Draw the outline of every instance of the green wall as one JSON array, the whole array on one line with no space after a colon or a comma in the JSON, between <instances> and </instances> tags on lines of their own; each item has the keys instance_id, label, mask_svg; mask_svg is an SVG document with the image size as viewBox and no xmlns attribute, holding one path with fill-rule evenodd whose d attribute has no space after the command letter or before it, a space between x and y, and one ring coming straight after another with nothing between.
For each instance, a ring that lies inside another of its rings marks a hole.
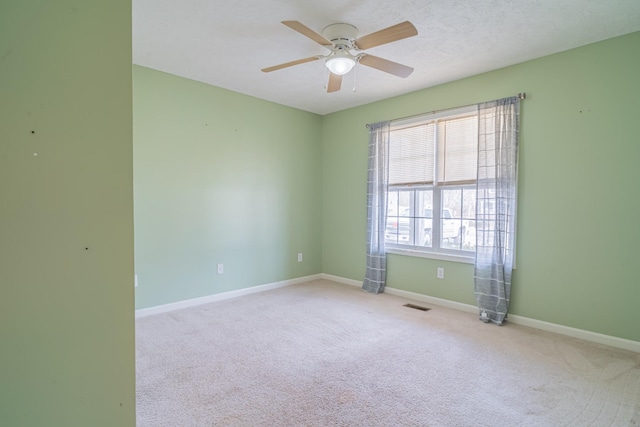
<instances>
[{"instance_id":1,"label":"green wall","mask_svg":"<svg viewBox=\"0 0 640 427\"><path fill-rule=\"evenodd\" d=\"M321 116L286 107L139 66L134 66L134 170L136 265L139 285L136 289L136 308L143 308L321 273L322 203ZM218 275L215 268L218 263L224 263L224 274ZM297 262L298 252L303 252L303 262Z\"/></svg>"},{"instance_id":2,"label":"green wall","mask_svg":"<svg viewBox=\"0 0 640 427\"><path fill-rule=\"evenodd\" d=\"M89 2L51 0L43 1L0 1L0 426L131 426L135 424L132 150L131 63L131 2L127 0L97 0Z\"/></svg>"},{"instance_id":3,"label":"green wall","mask_svg":"<svg viewBox=\"0 0 640 427\"><path fill-rule=\"evenodd\" d=\"M638 137L640 78L640 32L405 95L323 117L323 272L356 280L363 279L365 262L367 134L364 124L505 97L526 91L527 98L522 105L517 263L512 290L511 313L531 318L633 340L640 341L640 290L637 265L640 245L640 207L638 169L640 146ZM387 286L473 305L473 265L389 254ZM445 280L436 280L437 266L445 266Z\"/></svg>"}]
</instances>

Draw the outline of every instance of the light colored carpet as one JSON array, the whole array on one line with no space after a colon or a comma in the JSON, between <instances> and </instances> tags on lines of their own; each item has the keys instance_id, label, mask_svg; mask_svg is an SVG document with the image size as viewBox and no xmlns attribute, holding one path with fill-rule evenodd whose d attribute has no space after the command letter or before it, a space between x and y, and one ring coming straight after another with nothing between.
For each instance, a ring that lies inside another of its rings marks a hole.
<instances>
[{"instance_id":1,"label":"light colored carpet","mask_svg":"<svg viewBox=\"0 0 640 427\"><path fill-rule=\"evenodd\" d=\"M372 295L355 288L326 281L316 281L136 320L137 386L137 424L141 426L640 426L640 354L612 348L512 324L500 327L482 323L470 314L433 306L427 313L402 306L409 300L389 295Z\"/></svg>"}]
</instances>

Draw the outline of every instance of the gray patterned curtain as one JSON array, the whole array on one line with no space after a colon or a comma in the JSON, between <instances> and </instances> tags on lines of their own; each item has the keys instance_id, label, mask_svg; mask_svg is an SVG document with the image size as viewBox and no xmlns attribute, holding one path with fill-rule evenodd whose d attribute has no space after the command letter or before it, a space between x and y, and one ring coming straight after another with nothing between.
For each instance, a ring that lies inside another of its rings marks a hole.
<instances>
[{"instance_id":1,"label":"gray patterned curtain","mask_svg":"<svg viewBox=\"0 0 640 427\"><path fill-rule=\"evenodd\" d=\"M390 122L380 122L368 125L370 134L369 141L368 170L367 197L367 253L365 278L363 284L363 289L372 293L383 293L386 281L386 263L385 238L388 177L388 145L390 129Z\"/></svg>"},{"instance_id":2,"label":"gray patterned curtain","mask_svg":"<svg viewBox=\"0 0 640 427\"><path fill-rule=\"evenodd\" d=\"M509 305L512 272L514 260L515 240L518 143L520 98L514 97L479 104L478 172L477 181L476 226L476 253L474 273L475 293L481 320L501 325L506 319Z\"/></svg>"}]
</instances>

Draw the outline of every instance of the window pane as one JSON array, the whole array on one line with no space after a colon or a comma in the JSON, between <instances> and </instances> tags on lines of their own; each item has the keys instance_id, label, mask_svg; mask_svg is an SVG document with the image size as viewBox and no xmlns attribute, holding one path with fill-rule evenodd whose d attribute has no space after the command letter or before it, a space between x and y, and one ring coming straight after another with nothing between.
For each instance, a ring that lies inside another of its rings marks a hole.
<instances>
[{"instance_id":1,"label":"window pane","mask_svg":"<svg viewBox=\"0 0 640 427\"><path fill-rule=\"evenodd\" d=\"M469 251L475 250L475 214L476 194L474 186L457 186L441 189L442 210L441 225L441 247L447 249Z\"/></svg>"},{"instance_id":2,"label":"window pane","mask_svg":"<svg viewBox=\"0 0 640 427\"><path fill-rule=\"evenodd\" d=\"M397 243L398 237L397 233L398 213L398 192L390 190L387 195L387 219L385 233L385 243Z\"/></svg>"},{"instance_id":3,"label":"window pane","mask_svg":"<svg viewBox=\"0 0 640 427\"><path fill-rule=\"evenodd\" d=\"M475 251L476 230L475 225L475 221L476 213L475 215L476 201L476 189L473 187L467 187L463 189L462 214L462 223L464 232L462 239L462 250L471 251Z\"/></svg>"},{"instance_id":4,"label":"window pane","mask_svg":"<svg viewBox=\"0 0 640 427\"><path fill-rule=\"evenodd\" d=\"M385 232L385 242L389 244L413 245L412 227L411 225L413 221L411 210L412 190L390 190L388 194L387 215L387 220Z\"/></svg>"},{"instance_id":5,"label":"window pane","mask_svg":"<svg viewBox=\"0 0 640 427\"><path fill-rule=\"evenodd\" d=\"M446 188L442 190L442 204L444 210L448 210L449 214L446 215L443 215L443 218L447 218L447 215L449 215L449 218L461 218L462 194L462 189L458 187L451 189Z\"/></svg>"},{"instance_id":6,"label":"window pane","mask_svg":"<svg viewBox=\"0 0 640 427\"><path fill-rule=\"evenodd\" d=\"M398 243L405 245L413 245L412 226L411 227L412 219L411 205L412 197L412 191L408 190L409 191L399 191L398 196L399 208L398 235Z\"/></svg>"},{"instance_id":7,"label":"window pane","mask_svg":"<svg viewBox=\"0 0 640 427\"><path fill-rule=\"evenodd\" d=\"M440 244L442 248L449 249L459 249L459 232L461 225L460 215L459 215L461 203L461 189L457 188L452 189L441 189L441 200L442 204L440 225L441 235L441 239Z\"/></svg>"},{"instance_id":8,"label":"window pane","mask_svg":"<svg viewBox=\"0 0 640 427\"><path fill-rule=\"evenodd\" d=\"M433 211L432 213L433 205L433 190L416 190L416 204L418 208L416 223L417 223L415 240L417 245L432 248L432 225Z\"/></svg>"}]
</instances>

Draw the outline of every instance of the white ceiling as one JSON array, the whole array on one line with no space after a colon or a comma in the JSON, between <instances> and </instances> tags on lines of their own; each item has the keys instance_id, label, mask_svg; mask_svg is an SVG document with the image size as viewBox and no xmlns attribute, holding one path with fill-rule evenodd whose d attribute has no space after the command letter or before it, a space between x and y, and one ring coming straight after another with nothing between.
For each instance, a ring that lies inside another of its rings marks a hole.
<instances>
[{"instance_id":1,"label":"white ceiling","mask_svg":"<svg viewBox=\"0 0 640 427\"><path fill-rule=\"evenodd\" d=\"M640 30L640 0L281 0L133 0L133 63L307 111L325 114L395 96ZM335 93L325 93L327 75L322 61L315 61L268 73L261 72L261 68L329 52L325 48L280 23L284 20L296 20L319 33L329 24L343 22L355 25L362 36L409 19L419 31L417 36L370 49L368 53L413 67L415 71L406 80L362 65L356 66L354 91L354 72L344 76L342 90Z\"/></svg>"}]
</instances>

